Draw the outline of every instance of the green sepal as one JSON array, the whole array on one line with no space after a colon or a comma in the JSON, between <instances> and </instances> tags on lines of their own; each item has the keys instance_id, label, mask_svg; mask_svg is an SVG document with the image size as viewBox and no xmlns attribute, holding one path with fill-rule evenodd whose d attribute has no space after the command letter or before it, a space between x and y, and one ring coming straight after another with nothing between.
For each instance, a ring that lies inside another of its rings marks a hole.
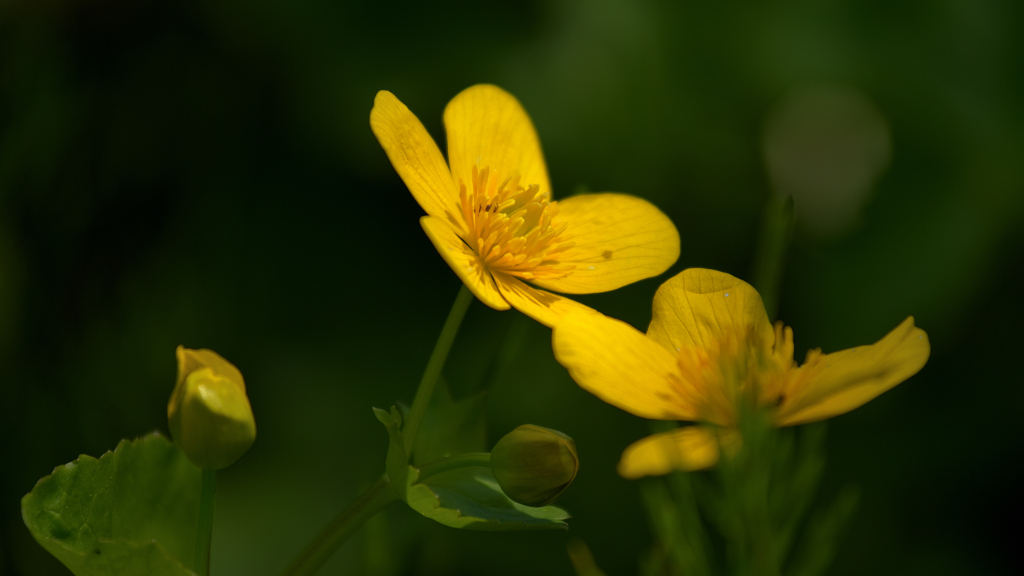
<instances>
[{"instance_id":1,"label":"green sepal","mask_svg":"<svg viewBox=\"0 0 1024 576\"><path fill-rule=\"evenodd\" d=\"M461 454L486 451L484 393L480 392L457 401L453 399L446 382L441 378L431 398L430 404L424 416L423 422L414 441L414 446L411 454L413 463L418 465L445 457Z\"/></svg>"},{"instance_id":2,"label":"green sepal","mask_svg":"<svg viewBox=\"0 0 1024 576\"><path fill-rule=\"evenodd\" d=\"M503 493L489 468L475 466L456 469L429 477L421 483L417 483L418 470L410 467L406 502L421 515L453 528L487 531L539 530L546 529L567 529L566 519L571 516L564 510L554 506L532 507L519 504L511 500Z\"/></svg>"},{"instance_id":3,"label":"green sepal","mask_svg":"<svg viewBox=\"0 0 1024 576\"><path fill-rule=\"evenodd\" d=\"M68 464L56 467L50 475L40 479L32 491L22 498L22 516L33 537L77 576L116 576L140 574L151 576L196 576L187 566L192 566L201 487L201 470L189 461L178 447L156 432L133 441L122 440L113 452L107 452L98 459L85 455Z\"/></svg>"},{"instance_id":4,"label":"green sepal","mask_svg":"<svg viewBox=\"0 0 1024 576\"><path fill-rule=\"evenodd\" d=\"M407 500L406 495L407 478L409 473L408 458L404 445L404 439L401 431L402 417L396 406L392 406L390 413L382 409L373 408L374 413L379 421L386 426L389 436L389 445L386 460L386 471L394 489L401 500Z\"/></svg>"}]
</instances>

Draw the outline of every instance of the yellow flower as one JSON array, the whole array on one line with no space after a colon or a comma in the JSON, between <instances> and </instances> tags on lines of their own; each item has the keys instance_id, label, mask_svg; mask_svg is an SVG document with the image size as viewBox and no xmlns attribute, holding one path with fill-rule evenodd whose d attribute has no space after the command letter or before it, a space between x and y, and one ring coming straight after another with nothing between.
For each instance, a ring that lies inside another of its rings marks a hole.
<instances>
[{"instance_id":1,"label":"yellow flower","mask_svg":"<svg viewBox=\"0 0 1024 576\"><path fill-rule=\"evenodd\" d=\"M628 478L665 474L675 469L694 470L710 467L718 461L720 447L730 450L741 442L737 430L737 405L746 400L770 410L775 426L790 426L829 418L855 409L918 372L929 358L930 346L925 332L915 327L911 316L875 344L823 355L819 349L809 351L802 366L794 362L793 330L779 322L771 326L759 294L749 284L722 272L689 268L662 285L654 298L653 317L646 336L626 323L596 314L570 314L553 331L554 355L579 385L609 403L644 418L689 421L702 423L647 437L626 448L619 463L619 474Z\"/></svg>"},{"instance_id":2,"label":"yellow flower","mask_svg":"<svg viewBox=\"0 0 1024 576\"><path fill-rule=\"evenodd\" d=\"M476 85L461 92L445 107L444 118L448 143L448 164L420 121L389 91L378 92L370 117L371 128L403 181L427 215L421 218L421 225L441 255L474 295L490 307L501 310L514 307L549 327L570 309L588 309L568 299L526 284L524 280L548 290L574 294L604 292L663 272L677 260L680 239L672 222L652 204L633 196L611 193L585 194L555 202L538 138L527 114L515 98L495 85Z\"/></svg>"},{"instance_id":3,"label":"yellow flower","mask_svg":"<svg viewBox=\"0 0 1024 576\"><path fill-rule=\"evenodd\" d=\"M204 349L193 350L178 346L176 352L178 367L178 378L168 405L168 420L172 437L190 460L200 468L214 470L229 466L244 454L254 442L256 431L254 417L246 392L242 375L236 367L212 350Z\"/></svg>"}]
</instances>

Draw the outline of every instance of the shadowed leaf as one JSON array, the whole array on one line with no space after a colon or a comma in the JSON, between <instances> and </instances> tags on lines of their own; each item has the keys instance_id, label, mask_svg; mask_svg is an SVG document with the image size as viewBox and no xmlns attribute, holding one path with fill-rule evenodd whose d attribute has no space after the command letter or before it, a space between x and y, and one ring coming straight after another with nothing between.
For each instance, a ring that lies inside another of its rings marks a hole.
<instances>
[{"instance_id":1,"label":"shadowed leaf","mask_svg":"<svg viewBox=\"0 0 1024 576\"><path fill-rule=\"evenodd\" d=\"M201 487L201 470L186 459L179 448L156 432L134 441L122 440L113 452L107 452L98 459L83 455L71 463L57 467L52 474L41 479L30 493L22 499L22 517L35 539L77 576L189 576L195 573L185 567L192 565Z\"/></svg>"},{"instance_id":2,"label":"shadowed leaf","mask_svg":"<svg viewBox=\"0 0 1024 576\"><path fill-rule=\"evenodd\" d=\"M410 469L407 502L415 510L424 516L450 527L486 531L532 530L545 529L568 529L565 520L570 517L566 511L555 506L531 507L519 504L509 499L501 490L489 469L481 467L466 467L435 475L420 483L414 483L417 476L416 469Z\"/></svg>"}]
</instances>

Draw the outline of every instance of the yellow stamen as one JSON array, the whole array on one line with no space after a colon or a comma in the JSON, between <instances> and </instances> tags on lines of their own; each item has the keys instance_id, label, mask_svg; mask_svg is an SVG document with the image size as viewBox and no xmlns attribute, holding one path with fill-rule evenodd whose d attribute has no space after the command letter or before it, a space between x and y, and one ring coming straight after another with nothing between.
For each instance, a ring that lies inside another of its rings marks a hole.
<instances>
[{"instance_id":1,"label":"yellow stamen","mask_svg":"<svg viewBox=\"0 0 1024 576\"><path fill-rule=\"evenodd\" d=\"M520 175L509 176L499 182L499 176L487 167L479 169L474 165L470 191L464 182L460 182L460 207L466 227L462 239L477 253L486 269L501 272L524 279L553 279L568 276L576 266L560 261L559 256L572 247L575 243L566 241L565 231L568 224L558 217L557 202L550 200L549 193L540 191L538 184L520 185Z\"/></svg>"},{"instance_id":2,"label":"yellow stamen","mask_svg":"<svg viewBox=\"0 0 1024 576\"><path fill-rule=\"evenodd\" d=\"M776 406L783 400L794 381L802 376L793 361L792 328L784 327L781 322L776 324L774 346L758 337L757 332L752 328L730 330L705 345L685 348L679 351L678 362L683 381L674 386L676 393L682 398L702 407L702 419L715 424L732 427L736 425L736 405L745 399L767 407Z\"/></svg>"}]
</instances>

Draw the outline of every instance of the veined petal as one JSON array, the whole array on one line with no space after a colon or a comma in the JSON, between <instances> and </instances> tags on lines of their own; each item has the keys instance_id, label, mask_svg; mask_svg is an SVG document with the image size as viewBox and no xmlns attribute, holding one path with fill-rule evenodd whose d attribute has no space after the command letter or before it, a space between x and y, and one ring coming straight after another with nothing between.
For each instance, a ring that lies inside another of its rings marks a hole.
<instances>
[{"instance_id":1,"label":"veined petal","mask_svg":"<svg viewBox=\"0 0 1024 576\"><path fill-rule=\"evenodd\" d=\"M477 298L487 305L498 310L505 310L510 307L497 288L491 275L481 263L476 253L469 248L447 222L436 216L425 216L420 219L421 225L435 247L447 263Z\"/></svg>"},{"instance_id":2,"label":"veined petal","mask_svg":"<svg viewBox=\"0 0 1024 576\"><path fill-rule=\"evenodd\" d=\"M792 377L792 384L777 412L776 423L780 426L796 425L829 418L855 409L917 373L925 364L930 354L930 345L926 332L914 326L913 317L909 317L874 345L858 347L820 356L796 370Z\"/></svg>"},{"instance_id":3,"label":"veined petal","mask_svg":"<svg viewBox=\"0 0 1024 576\"><path fill-rule=\"evenodd\" d=\"M752 328L764 346L770 348L774 341L774 330L768 319L761 297L751 285L726 273L705 269L692 268L685 270L662 285L654 296L652 320L647 331L648 337L661 344L674 350L692 346L706 348L722 335L732 331Z\"/></svg>"},{"instance_id":4,"label":"veined petal","mask_svg":"<svg viewBox=\"0 0 1024 576\"><path fill-rule=\"evenodd\" d=\"M551 187L539 140L532 123L522 106L512 95L493 85L477 85L466 89L454 97L445 109L444 115L448 144L448 156L453 180L457 187L460 181L470 187L472 180L472 167L477 166L481 169L488 167L503 179L517 175L521 176L520 184L526 187L537 184L541 193L551 194Z\"/></svg>"},{"instance_id":5,"label":"veined petal","mask_svg":"<svg viewBox=\"0 0 1024 576\"><path fill-rule=\"evenodd\" d=\"M676 470L691 471L706 469L714 465L719 459L719 441L714 431L702 426L687 426L670 431L651 435L632 444L625 449L618 465L618 473L629 480L647 476L663 475Z\"/></svg>"},{"instance_id":6,"label":"veined petal","mask_svg":"<svg viewBox=\"0 0 1024 576\"><path fill-rule=\"evenodd\" d=\"M573 311L590 314L598 314L596 311L582 304L556 294L534 288L514 277L500 272L491 272L502 296L511 306L549 328L553 327L567 314Z\"/></svg>"},{"instance_id":7,"label":"veined petal","mask_svg":"<svg viewBox=\"0 0 1024 576\"><path fill-rule=\"evenodd\" d=\"M558 201L559 216L567 223L566 239L576 244L558 259L562 262L576 265L571 274L563 278L532 281L538 286L565 293L591 293L609 291L642 279L658 275L674 264L679 254L679 235L672 221L654 205L640 198L623 194L600 193L575 196Z\"/></svg>"},{"instance_id":8,"label":"veined petal","mask_svg":"<svg viewBox=\"0 0 1024 576\"><path fill-rule=\"evenodd\" d=\"M626 323L595 313L573 313L567 315L554 327L552 340L555 357L569 372L571 377L583 388L608 403L643 418L673 420L696 420L698 412L692 399L685 395L675 355Z\"/></svg>"},{"instance_id":9,"label":"veined petal","mask_svg":"<svg viewBox=\"0 0 1024 576\"><path fill-rule=\"evenodd\" d=\"M459 198L458 189L439 149L422 124L411 111L390 92L382 90L377 93L370 117L371 128L395 169L405 183L416 200L429 215L443 217L450 213L461 222L461 216L457 209Z\"/></svg>"}]
</instances>

